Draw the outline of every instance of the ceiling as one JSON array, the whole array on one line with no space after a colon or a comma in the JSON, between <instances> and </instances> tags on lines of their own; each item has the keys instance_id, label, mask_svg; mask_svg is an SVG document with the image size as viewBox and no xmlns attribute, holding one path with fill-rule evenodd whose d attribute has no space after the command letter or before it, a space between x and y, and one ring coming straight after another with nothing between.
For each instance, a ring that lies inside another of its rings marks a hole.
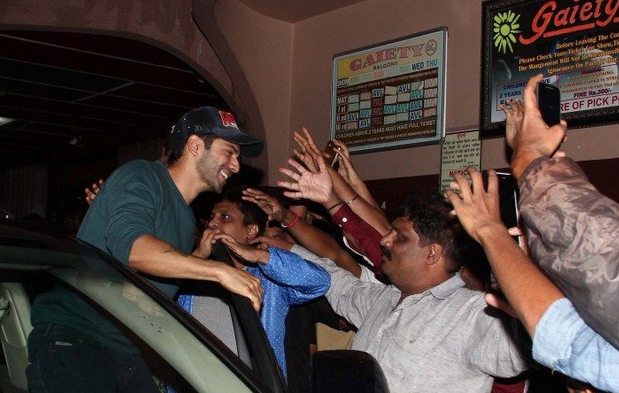
<instances>
[{"instance_id":1,"label":"ceiling","mask_svg":"<svg viewBox=\"0 0 619 393\"><path fill-rule=\"evenodd\" d=\"M167 129L187 110L203 105L227 107L220 95L189 66L167 52L140 42L117 37L73 33L0 30L0 117L15 119L10 123L0 126L0 169L36 163L61 162L76 163L114 155L120 146L165 136Z\"/></svg>"},{"instance_id":2,"label":"ceiling","mask_svg":"<svg viewBox=\"0 0 619 393\"><path fill-rule=\"evenodd\" d=\"M243 4L257 12L275 19L291 22L296 22L311 18L319 15L355 4L366 0L313 0L311 1L305 0L240 0Z\"/></svg>"}]
</instances>

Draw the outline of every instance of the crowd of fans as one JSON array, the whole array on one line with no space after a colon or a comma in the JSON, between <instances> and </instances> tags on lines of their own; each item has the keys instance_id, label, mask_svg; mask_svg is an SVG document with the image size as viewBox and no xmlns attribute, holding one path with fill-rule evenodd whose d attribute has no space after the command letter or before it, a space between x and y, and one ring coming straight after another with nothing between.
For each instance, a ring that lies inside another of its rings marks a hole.
<instances>
[{"instance_id":1,"label":"crowd of fans","mask_svg":"<svg viewBox=\"0 0 619 393\"><path fill-rule=\"evenodd\" d=\"M451 192L413 195L404 198L393 221L389 220L355 170L346 145L336 140L339 164L332 168L308 131L293 134L297 145L287 167L279 169L286 179L278 182L287 198L298 201L298 207L257 189L229 190L213 209L207 226L197 241L196 257L209 260L214 242L221 241L231 250L237 268L260 280L260 289L251 296L291 392L309 392L309 340L285 342L284 337L294 334L285 322L292 305L295 312L310 312L311 305L299 306L324 294L332 309L322 312L329 317L308 317L311 325L322 318L337 322L340 316L357 331L351 348L371 353L382 367L391 392L491 392L505 378L517 378L511 389L526 390L526 370L532 366L531 357L538 363L574 379L569 385L578 390L619 392L619 233L619 204L601 195L588 181L576 163L558 150L568 130L566 122L550 127L544 123L537 104L536 89L542 75L532 78L524 89L524 102L515 99L502 107L506 115L506 141L513 152L511 168L520 190L521 228L505 228L500 218L497 175L489 169L486 182L480 171L468 168L472 184L461 174L455 174ZM210 329L213 320L222 325L217 296L201 294L202 280L182 288L177 301ZM468 251L475 241L481 246L496 280L489 293L477 290L481 285L468 274ZM343 241L312 224L309 218L329 220L344 237ZM193 154L191 133L178 140L177 159ZM211 328L242 358L241 348L222 326ZM518 320L532 339L523 347L511 327ZM109 186L101 181L87 191L89 203L103 203L96 194ZM308 212L302 201L310 201L321 206L316 215ZM139 270L155 276L168 274L138 266ZM218 174L226 179L236 171L225 168ZM227 282L225 287L242 294L244 289ZM521 248L512 235L523 236L527 236ZM297 357L294 345L304 346ZM224 134L214 135L236 144Z\"/></svg>"}]
</instances>

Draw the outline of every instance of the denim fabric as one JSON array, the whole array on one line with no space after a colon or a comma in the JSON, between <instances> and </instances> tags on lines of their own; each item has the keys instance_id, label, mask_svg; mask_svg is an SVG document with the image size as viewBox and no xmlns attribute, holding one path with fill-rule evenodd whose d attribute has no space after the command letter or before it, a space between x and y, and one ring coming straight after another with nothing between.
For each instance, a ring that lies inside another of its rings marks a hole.
<instances>
[{"instance_id":1,"label":"denim fabric","mask_svg":"<svg viewBox=\"0 0 619 393\"><path fill-rule=\"evenodd\" d=\"M533 356L536 361L552 369L579 380L589 383L595 387L605 391L619 393L619 351L606 341L588 326L578 314L569 299L564 298L554 302L546 311L538 323L533 340Z\"/></svg>"},{"instance_id":2,"label":"denim fabric","mask_svg":"<svg viewBox=\"0 0 619 393\"><path fill-rule=\"evenodd\" d=\"M31 393L106 393L111 392L134 393L159 393L158 389L148 368L139 354L119 354L99 344L91 338L73 329L53 324L37 325L28 337L29 359L30 363L26 370L28 381L28 388Z\"/></svg>"}]
</instances>

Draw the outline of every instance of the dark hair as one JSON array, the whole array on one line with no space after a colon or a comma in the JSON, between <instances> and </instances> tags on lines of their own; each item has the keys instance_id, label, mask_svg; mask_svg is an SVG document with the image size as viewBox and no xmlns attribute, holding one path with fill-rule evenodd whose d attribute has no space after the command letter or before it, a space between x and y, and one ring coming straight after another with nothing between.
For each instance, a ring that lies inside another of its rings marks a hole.
<instances>
[{"instance_id":1,"label":"dark hair","mask_svg":"<svg viewBox=\"0 0 619 393\"><path fill-rule=\"evenodd\" d=\"M432 193L428 194L413 194L406 198L398 207L398 217L405 217L409 219L420 239L420 245L425 246L431 243L436 243L441 245L443 249L443 255L449 263L449 273L455 273L462 266L462 261L459 244L459 239L463 232L460 224L456 217L450 214L453 208L439 193Z\"/></svg>"},{"instance_id":2,"label":"dark hair","mask_svg":"<svg viewBox=\"0 0 619 393\"><path fill-rule=\"evenodd\" d=\"M191 135L197 135L205 142L205 147L208 151L210 149L214 140L218 138L217 136L211 133L201 135L203 134L195 134L187 135L187 138L182 141L176 140L177 136L172 137L172 133L168 136L167 147L169 148L169 152L168 165L178 160L182 155L185 147L187 143L188 139Z\"/></svg>"},{"instance_id":3,"label":"dark hair","mask_svg":"<svg viewBox=\"0 0 619 393\"><path fill-rule=\"evenodd\" d=\"M245 188L241 186L232 186L230 187L226 187L223 193L222 200L234 203L244 216L243 221L243 225L247 226L248 225L254 224L258 226L258 235L262 235L266 227L268 219L268 215L259 207L255 204L242 199L242 190Z\"/></svg>"}]
</instances>

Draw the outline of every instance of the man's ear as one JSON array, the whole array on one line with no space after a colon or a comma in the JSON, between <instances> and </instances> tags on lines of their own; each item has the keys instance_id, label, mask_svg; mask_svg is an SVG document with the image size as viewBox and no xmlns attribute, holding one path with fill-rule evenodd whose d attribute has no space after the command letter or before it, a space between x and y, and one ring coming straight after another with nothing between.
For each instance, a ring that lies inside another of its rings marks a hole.
<instances>
[{"instance_id":1,"label":"man's ear","mask_svg":"<svg viewBox=\"0 0 619 393\"><path fill-rule=\"evenodd\" d=\"M441 258L443 250L443 248L440 244L436 243L431 243L427 248L428 255L427 256L427 264L430 265L437 263Z\"/></svg>"},{"instance_id":2,"label":"man's ear","mask_svg":"<svg viewBox=\"0 0 619 393\"><path fill-rule=\"evenodd\" d=\"M246 234L247 240L247 241L251 241L252 240L258 236L258 225L254 224L250 224L249 226L248 224L247 236Z\"/></svg>"},{"instance_id":3,"label":"man's ear","mask_svg":"<svg viewBox=\"0 0 619 393\"><path fill-rule=\"evenodd\" d=\"M204 142L202 140L198 135L194 134L188 138L186 145L186 147L188 151L191 155L196 157L200 155L200 151L201 147Z\"/></svg>"}]
</instances>

